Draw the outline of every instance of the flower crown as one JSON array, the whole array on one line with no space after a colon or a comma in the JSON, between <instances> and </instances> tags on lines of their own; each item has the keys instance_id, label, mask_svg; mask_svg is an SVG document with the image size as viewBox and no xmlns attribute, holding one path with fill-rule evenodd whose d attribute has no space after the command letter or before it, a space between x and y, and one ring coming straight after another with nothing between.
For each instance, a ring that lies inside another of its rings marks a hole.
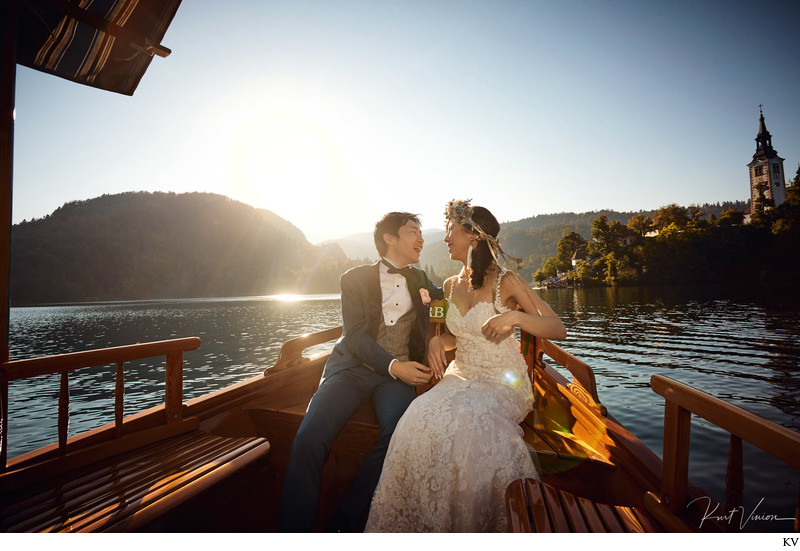
<instances>
[{"instance_id":1,"label":"flower crown","mask_svg":"<svg viewBox=\"0 0 800 551\"><path fill-rule=\"evenodd\" d=\"M500 265L498 258L498 252L508 266L510 258L517 264L517 269L519 269L523 259L507 255L502 249L497 238L486 233L473 219L474 208L470 205L471 199L463 200L454 200L448 202L445 210L446 224L448 228L454 223L458 223L470 229L478 234L478 240L485 240L496 263Z\"/></svg>"}]
</instances>

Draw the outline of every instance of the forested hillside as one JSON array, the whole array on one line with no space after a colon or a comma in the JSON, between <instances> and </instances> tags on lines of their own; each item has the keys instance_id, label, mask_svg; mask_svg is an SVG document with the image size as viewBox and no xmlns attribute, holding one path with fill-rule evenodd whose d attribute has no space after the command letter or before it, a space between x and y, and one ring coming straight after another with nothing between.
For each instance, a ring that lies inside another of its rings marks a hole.
<instances>
[{"instance_id":1,"label":"forested hillside","mask_svg":"<svg viewBox=\"0 0 800 551\"><path fill-rule=\"evenodd\" d=\"M59 302L256 295L284 293L338 292L338 276L353 264L335 244L317 248L309 243L300 230L270 211L255 208L222 196L203 193L178 194L137 192L103 196L95 199L68 203L45 218L14 225L12 236L11 300L14 305Z\"/></svg>"},{"instance_id":2,"label":"forested hillside","mask_svg":"<svg viewBox=\"0 0 800 551\"><path fill-rule=\"evenodd\" d=\"M248 296L284 293L339 293L339 276L351 266L377 259L371 232L361 234L317 246L310 244L300 230L271 211L255 208L219 195L200 193L185 194L132 192L67 203L47 217L14 225L12 234L11 305L94 301L227 296ZM500 239L506 253L526 259L519 272L528 280L557 250L559 240L571 231L591 240L592 224L601 215L625 225L636 214L651 216L654 212L627 212L599 211L587 213L565 213L542 215L502 224ZM438 282L461 269L459 264L449 259L442 229L425 231L426 241L420 263ZM708 217L729 208L744 209L746 202L702 206Z\"/></svg>"},{"instance_id":3,"label":"forested hillside","mask_svg":"<svg viewBox=\"0 0 800 551\"><path fill-rule=\"evenodd\" d=\"M601 216L606 216L609 222L616 221L625 226L633 216L640 215L651 218L657 211L620 212L607 210L582 213L564 213L541 215L503 224L501 228L501 242L504 249L512 255L526 259L519 272L530 282L532 276L546 261L550 257L556 255L558 243L564 235L574 231L588 241L592 238L592 223ZM722 211L732 208L743 211L747 206L747 201L736 201L713 204L706 204L699 207L708 218L719 217Z\"/></svg>"}]
</instances>

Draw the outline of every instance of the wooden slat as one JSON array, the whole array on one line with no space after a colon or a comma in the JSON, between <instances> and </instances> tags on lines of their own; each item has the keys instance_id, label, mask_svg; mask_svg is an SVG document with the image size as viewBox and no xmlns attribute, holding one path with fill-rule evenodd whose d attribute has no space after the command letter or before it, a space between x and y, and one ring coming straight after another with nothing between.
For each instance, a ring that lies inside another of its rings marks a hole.
<instances>
[{"instance_id":1,"label":"wooden slat","mask_svg":"<svg viewBox=\"0 0 800 551\"><path fill-rule=\"evenodd\" d=\"M743 495L743 461L742 438L732 434L730 438L728 461L726 476L725 507L725 511L731 511L742 505ZM728 523L731 528L733 523Z\"/></svg>"},{"instance_id":2,"label":"wooden slat","mask_svg":"<svg viewBox=\"0 0 800 551\"><path fill-rule=\"evenodd\" d=\"M528 508L525 497L523 482L521 479L517 479L508 486L506 492L506 507L508 518L510 532L517 533L531 533L531 527Z\"/></svg>"},{"instance_id":3,"label":"wooden slat","mask_svg":"<svg viewBox=\"0 0 800 551\"><path fill-rule=\"evenodd\" d=\"M550 533L553 531L549 520L549 516L544 497L542 493L541 486L535 481L531 479L525 479L525 486L528 494L533 525L536 532L541 533Z\"/></svg>"},{"instance_id":4,"label":"wooden slat","mask_svg":"<svg viewBox=\"0 0 800 551\"><path fill-rule=\"evenodd\" d=\"M166 372L165 395L165 407L166 423L172 423L179 422L182 417L182 372L183 354L181 351L175 352L173 351L166 354Z\"/></svg>"},{"instance_id":5,"label":"wooden slat","mask_svg":"<svg viewBox=\"0 0 800 551\"><path fill-rule=\"evenodd\" d=\"M536 483L542 488L542 492L544 496L552 526L554 532L559 533L570 532L570 526L564 513L563 508L556 489L549 485L543 485Z\"/></svg>"},{"instance_id":6,"label":"wooden slat","mask_svg":"<svg viewBox=\"0 0 800 551\"><path fill-rule=\"evenodd\" d=\"M658 533L663 531L662 527L658 523L644 508L638 507L633 507L631 510L637 520L641 525L646 533Z\"/></svg>"},{"instance_id":7,"label":"wooden slat","mask_svg":"<svg viewBox=\"0 0 800 551\"><path fill-rule=\"evenodd\" d=\"M0 7L0 68L0 266L4 266L0 271L0 364L9 360L9 344L8 340L10 311L9 304L12 218L14 137L14 123L17 33L16 29L17 11L28 7L17 6L17 2L1 2Z\"/></svg>"},{"instance_id":8,"label":"wooden slat","mask_svg":"<svg viewBox=\"0 0 800 551\"><path fill-rule=\"evenodd\" d=\"M690 431L691 412L668 400L666 400L665 408L663 458L662 487L663 504L673 513L685 508L686 502L688 479Z\"/></svg>"},{"instance_id":9,"label":"wooden slat","mask_svg":"<svg viewBox=\"0 0 800 551\"><path fill-rule=\"evenodd\" d=\"M632 509L632 508L624 506L615 506L614 508L621 523L625 529L626 532L633 533L645 533L646 531Z\"/></svg>"},{"instance_id":10,"label":"wooden slat","mask_svg":"<svg viewBox=\"0 0 800 551\"><path fill-rule=\"evenodd\" d=\"M594 503L595 507L598 513L606 527L607 531L613 533L620 533L625 531L622 525L616 515L614 508L607 504L599 503Z\"/></svg>"},{"instance_id":11,"label":"wooden slat","mask_svg":"<svg viewBox=\"0 0 800 551\"><path fill-rule=\"evenodd\" d=\"M590 531L584 520L583 514L575 496L569 492L561 491L562 502L564 506L565 513L572 527L572 531L578 533L586 533Z\"/></svg>"},{"instance_id":12,"label":"wooden slat","mask_svg":"<svg viewBox=\"0 0 800 551\"><path fill-rule=\"evenodd\" d=\"M0 474L6 470L7 464L8 442L8 381L0 381Z\"/></svg>"},{"instance_id":13,"label":"wooden slat","mask_svg":"<svg viewBox=\"0 0 800 551\"><path fill-rule=\"evenodd\" d=\"M590 500L580 497L576 497L577 500L580 507L589 530L594 533L605 533L606 531L605 526L595 508L595 504Z\"/></svg>"},{"instance_id":14,"label":"wooden slat","mask_svg":"<svg viewBox=\"0 0 800 551\"><path fill-rule=\"evenodd\" d=\"M58 406L58 420L57 424L58 430L58 441L60 453L64 454L66 450L68 434L69 420L70 400L68 376L69 372L65 371L61 373Z\"/></svg>"},{"instance_id":15,"label":"wooden slat","mask_svg":"<svg viewBox=\"0 0 800 551\"><path fill-rule=\"evenodd\" d=\"M118 438L122 432L122 425L124 414L124 362L117 362L117 366L115 386L115 432Z\"/></svg>"}]
</instances>

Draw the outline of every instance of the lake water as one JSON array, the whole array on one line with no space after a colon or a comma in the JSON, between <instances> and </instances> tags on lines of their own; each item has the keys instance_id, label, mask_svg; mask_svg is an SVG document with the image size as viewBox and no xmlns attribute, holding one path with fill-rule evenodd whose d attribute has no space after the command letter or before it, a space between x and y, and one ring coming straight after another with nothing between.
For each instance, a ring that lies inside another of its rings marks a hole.
<instances>
[{"instance_id":1,"label":"lake water","mask_svg":"<svg viewBox=\"0 0 800 551\"><path fill-rule=\"evenodd\" d=\"M663 447L663 399L649 388L650 375L658 372L740 406L794 430L800 431L800 307L796 297L755 298L706 288L625 288L621 289L570 289L538 291L562 318L570 334L561 346L593 367L597 379L599 396L610 412L659 456ZM297 296L126 302L18 308L11 309L10 330L11 359L15 359L196 335L204 341L199 350L184 354L184 398L189 399L259 374L275 362L281 343L293 337L341 324L339 295ZM45 376L10 384L9 456L13 456L56 440L58 376ZM800 474L745 444L745 511L793 518ZM71 377L71 435L113 421L114 366L87 369ZM698 419L693 423L689 478L723 503L728 436ZM126 364L125 414L163 403L164 371L163 360ZM752 520L746 528L755 531L790 531L790 521Z\"/></svg>"}]
</instances>

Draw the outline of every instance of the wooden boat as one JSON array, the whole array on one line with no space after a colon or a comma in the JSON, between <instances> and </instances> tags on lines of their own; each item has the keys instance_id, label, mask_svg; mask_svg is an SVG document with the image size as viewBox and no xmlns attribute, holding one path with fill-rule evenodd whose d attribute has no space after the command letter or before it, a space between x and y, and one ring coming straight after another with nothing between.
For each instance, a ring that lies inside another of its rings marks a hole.
<instances>
[{"instance_id":1,"label":"wooden boat","mask_svg":"<svg viewBox=\"0 0 800 551\"><path fill-rule=\"evenodd\" d=\"M23 360L9 360L8 343L3 340L0 361L0 530L7 532L66 531L274 531L278 502L291 443L330 352L306 356L305 350L340 337L340 327L292 339L284 344L276 363L259 376L193 400L182 400L183 354L202 345L196 337ZM516 481L509 486L507 504L510 531L665 531L728 530L737 525L709 518L689 502L706 494L688 482L689 419L693 413L731 433L725 511L741 503L743 486L742 441L750 442L800 471L800 435L715 398L661 376L652 377L652 389L665 398L664 460L660 459L607 411L598 395L592 368L549 341L521 334L520 350L528 362L536 396L536 407L521 425L527 442L542 469L542 481ZM55 442L38 450L8 459L9 395L19 380L57 373L61 378ZM361 460L377 435L376 421L368 405L357 412L334 443L325 468L317 525L320 529L343 496ZM70 373L91 366L108 366L116 373L114 422L68 438ZM126 363L162 355L166 359L164 404L125 416L124 401ZM5 231L10 233L11 151L8 146L14 130L4 127L2 184ZM6 124L14 100L5 78L15 59L6 31L3 51L4 83L2 97ZM7 305L9 250L0 248L5 268L0 287L1 298ZM58 0L42 2L77 16L74 5ZM571 381L554 368L557 363L572 375ZM432 334L440 329L440 315L431 326ZM0 329L8 331L7 308ZM2 9L9 10L19 2L6 2ZM4 25L15 18L5 11Z\"/></svg>"},{"instance_id":2,"label":"wooden boat","mask_svg":"<svg viewBox=\"0 0 800 551\"><path fill-rule=\"evenodd\" d=\"M62 380L58 411L58 443L8 460L0 477L0 530L9 531L157 530L162 531L274 531L278 502L291 443L330 351L306 358L302 351L341 336L341 326L286 342L276 363L259 376L185 403L181 398L182 354L201 345L196 337L3 363L0 378L4 387L22 378L60 372ZM522 334L520 348L529 363L536 396L536 407L522 424L526 441L542 469L542 484L520 481L508 490L511 530L672 531L723 530L731 526L703 518L706 507L686 508L689 501L707 494L688 483L688 444L690 411L732 433L726 512L741 502L742 482L741 440L749 441L796 468L800 468L800 435L665 377L653 376L652 387L666 398L664 462L612 417L598 399L594 375L588 366L549 341ZM116 372L115 422L67 439L69 373L93 365L110 365ZM325 470L318 522L320 529L343 496L361 460L378 434L371 408L365 404L334 442ZM124 362L164 355L166 379L164 404L123 418ZM553 368L554 361L574 375L571 382Z\"/></svg>"}]
</instances>

